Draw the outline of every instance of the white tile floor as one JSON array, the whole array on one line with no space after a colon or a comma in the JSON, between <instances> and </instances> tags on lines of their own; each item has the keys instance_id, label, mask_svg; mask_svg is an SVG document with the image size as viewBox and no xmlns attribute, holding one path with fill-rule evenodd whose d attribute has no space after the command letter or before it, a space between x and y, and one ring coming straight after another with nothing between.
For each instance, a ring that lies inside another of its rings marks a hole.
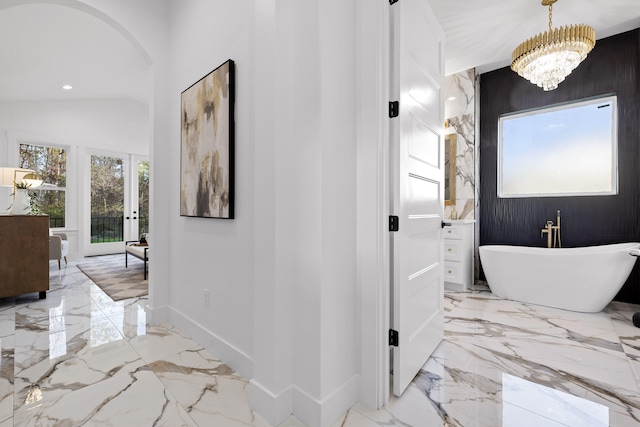
<instances>
[{"instance_id":1,"label":"white tile floor","mask_svg":"<svg viewBox=\"0 0 640 427\"><path fill-rule=\"evenodd\" d=\"M51 288L45 301L33 294L0 300L0 343L3 351L0 367L0 426L268 426L264 419L250 410L247 402L246 381L170 325L147 326L142 299L113 302L71 263L58 275L57 263L51 263ZM485 291L463 294L448 293L446 301L445 339L405 394L377 412L357 403L335 426L355 427L396 426L537 426L640 426L640 330L631 325L631 316L640 306L612 302L603 313L583 314L501 300ZM296 427L304 425L292 417L281 426Z\"/></svg>"}]
</instances>

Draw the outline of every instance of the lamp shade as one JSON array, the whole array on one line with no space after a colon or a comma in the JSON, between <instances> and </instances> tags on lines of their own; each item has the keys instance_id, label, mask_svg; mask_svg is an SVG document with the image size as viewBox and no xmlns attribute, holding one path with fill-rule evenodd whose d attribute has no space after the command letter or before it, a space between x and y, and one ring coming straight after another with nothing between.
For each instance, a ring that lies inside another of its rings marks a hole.
<instances>
[{"instance_id":1,"label":"lamp shade","mask_svg":"<svg viewBox=\"0 0 640 427\"><path fill-rule=\"evenodd\" d=\"M43 184L43 180L35 173L28 173L22 178L22 182L26 183L29 187L30 188L34 188L39 187Z\"/></svg>"},{"instance_id":2,"label":"lamp shade","mask_svg":"<svg viewBox=\"0 0 640 427\"><path fill-rule=\"evenodd\" d=\"M21 182L27 174L35 174L34 170L18 168L10 167L0 167L0 186L5 187L14 187L16 182Z\"/></svg>"}]
</instances>

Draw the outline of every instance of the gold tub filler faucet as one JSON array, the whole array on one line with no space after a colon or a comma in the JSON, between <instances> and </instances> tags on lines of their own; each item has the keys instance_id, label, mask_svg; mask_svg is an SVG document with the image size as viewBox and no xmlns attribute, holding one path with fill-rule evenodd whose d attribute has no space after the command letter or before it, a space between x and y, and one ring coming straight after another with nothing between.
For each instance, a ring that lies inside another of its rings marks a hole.
<instances>
[{"instance_id":1,"label":"gold tub filler faucet","mask_svg":"<svg viewBox=\"0 0 640 427\"><path fill-rule=\"evenodd\" d=\"M547 221L545 227L541 231L541 237L544 237L545 232L547 235L547 248L561 248L560 225L560 210L557 210L556 226L553 223L553 221Z\"/></svg>"}]
</instances>

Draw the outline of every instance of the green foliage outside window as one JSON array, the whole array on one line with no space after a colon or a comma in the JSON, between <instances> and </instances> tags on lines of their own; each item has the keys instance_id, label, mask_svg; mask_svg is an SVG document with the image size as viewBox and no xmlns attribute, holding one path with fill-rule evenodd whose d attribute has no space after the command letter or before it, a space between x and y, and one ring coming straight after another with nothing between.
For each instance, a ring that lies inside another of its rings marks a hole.
<instances>
[{"instance_id":1,"label":"green foliage outside window","mask_svg":"<svg viewBox=\"0 0 640 427\"><path fill-rule=\"evenodd\" d=\"M149 214L149 183L150 179L149 170L149 161L142 161L138 163L138 202L139 222L138 229L139 235L149 232L148 218Z\"/></svg>"},{"instance_id":2,"label":"green foliage outside window","mask_svg":"<svg viewBox=\"0 0 640 427\"><path fill-rule=\"evenodd\" d=\"M122 220L124 209L124 187L125 173L123 159L116 157L91 155L91 228L92 242L122 241ZM51 228L65 227L67 164L67 152L66 148L29 144L20 144L19 151L20 167L34 170L44 180L41 187L30 189L30 193L35 195L35 202L41 212L49 215ZM138 199L139 233L148 233L149 197L149 161L138 162Z\"/></svg>"},{"instance_id":3,"label":"green foliage outside window","mask_svg":"<svg viewBox=\"0 0 640 427\"><path fill-rule=\"evenodd\" d=\"M19 151L19 159L20 167L35 170L38 175L43 179L43 186L29 190L36 196L36 202L41 212L50 215L50 225L52 228L65 227L67 155L66 149L58 147L45 146L28 144L20 144Z\"/></svg>"},{"instance_id":4,"label":"green foliage outside window","mask_svg":"<svg viewBox=\"0 0 640 427\"><path fill-rule=\"evenodd\" d=\"M122 159L117 157L101 156L91 155L91 209L92 217L122 217L124 209L124 167Z\"/></svg>"}]
</instances>

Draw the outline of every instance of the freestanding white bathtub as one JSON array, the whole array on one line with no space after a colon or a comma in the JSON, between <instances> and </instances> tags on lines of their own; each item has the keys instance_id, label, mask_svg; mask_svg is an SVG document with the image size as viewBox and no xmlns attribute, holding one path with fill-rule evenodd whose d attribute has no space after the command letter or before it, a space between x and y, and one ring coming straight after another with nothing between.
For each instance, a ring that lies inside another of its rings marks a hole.
<instances>
[{"instance_id":1,"label":"freestanding white bathtub","mask_svg":"<svg viewBox=\"0 0 640 427\"><path fill-rule=\"evenodd\" d=\"M636 261L636 257L629 254L630 250L640 248L640 243L623 243L579 248L543 248L497 245L479 246L480 258L489 287L494 295L511 300L582 312L599 312L613 299L625 282L631 272Z\"/></svg>"}]
</instances>

